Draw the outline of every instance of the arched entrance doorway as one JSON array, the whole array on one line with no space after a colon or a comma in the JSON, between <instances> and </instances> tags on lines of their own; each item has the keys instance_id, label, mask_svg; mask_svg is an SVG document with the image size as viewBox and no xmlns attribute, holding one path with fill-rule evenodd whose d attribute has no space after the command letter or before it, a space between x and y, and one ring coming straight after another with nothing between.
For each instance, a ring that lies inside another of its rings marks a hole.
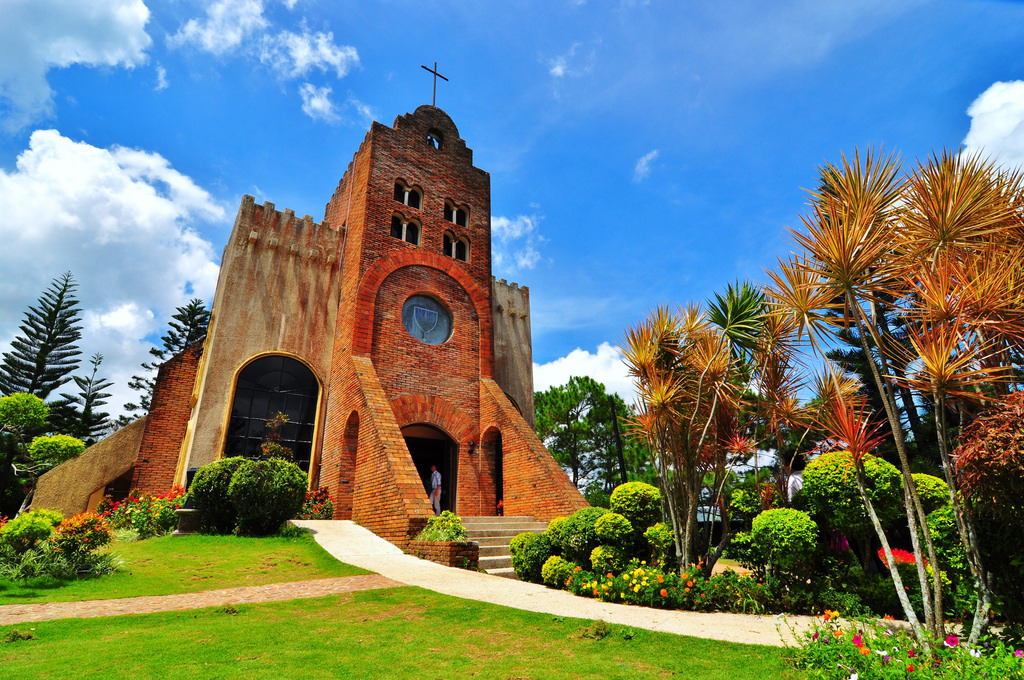
<instances>
[{"instance_id":1,"label":"arched entrance doorway","mask_svg":"<svg viewBox=\"0 0 1024 680\"><path fill-rule=\"evenodd\" d=\"M424 487L424 498L429 494L430 486L431 466L436 466L442 477L441 509L455 512L457 507L456 491L457 487L457 444L442 431L429 425L416 424L402 428L402 433Z\"/></svg>"}]
</instances>

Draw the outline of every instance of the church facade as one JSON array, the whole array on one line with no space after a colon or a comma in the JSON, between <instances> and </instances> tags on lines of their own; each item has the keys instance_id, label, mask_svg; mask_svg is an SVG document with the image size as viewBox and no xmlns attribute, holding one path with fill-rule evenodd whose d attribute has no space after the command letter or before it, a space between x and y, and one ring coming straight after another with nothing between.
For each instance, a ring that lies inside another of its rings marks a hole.
<instances>
[{"instance_id":1,"label":"church facade","mask_svg":"<svg viewBox=\"0 0 1024 680\"><path fill-rule=\"evenodd\" d=\"M533 392L528 289L491 277L490 175L473 165L473 156L448 114L434 106L422 106L388 126L374 122L318 221L244 196L224 253L206 342L175 357L162 367L130 473L131 487L156 493L185 482L188 471L227 455L255 456L267 434L266 421L284 413L278 433L316 487L326 487L335 501L335 518L354 520L399 545L408 542L433 514L426 491L432 465L442 473L442 507L463 515L495 515L500 501L506 514L551 519L587 504L533 432Z\"/></svg>"}]
</instances>

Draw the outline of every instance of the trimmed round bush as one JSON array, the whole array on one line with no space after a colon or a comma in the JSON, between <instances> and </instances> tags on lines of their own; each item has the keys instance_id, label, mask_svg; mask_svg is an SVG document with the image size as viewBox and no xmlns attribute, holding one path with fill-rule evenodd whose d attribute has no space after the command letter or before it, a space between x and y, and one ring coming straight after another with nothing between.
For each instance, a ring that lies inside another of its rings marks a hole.
<instances>
[{"instance_id":1,"label":"trimmed round bush","mask_svg":"<svg viewBox=\"0 0 1024 680\"><path fill-rule=\"evenodd\" d=\"M510 544L510 554L513 569L520 580L539 584L543 582L542 567L551 555L551 545L546 535L526 532L515 535Z\"/></svg>"},{"instance_id":2,"label":"trimmed round bush","mask_svg":"<svg viewBox=\"0 0 1024 680\"><path fill-rule=\"evenodd\" d=\"M614 573L617 574L623 570L629 561L629 557L627 553L619 547L606 545L600 545L593 549L590 556L590 563L595 573L600 574Z\"/></svg>"},{"instance_id":3,"label":"trimmed round bush","mask_svg":"<svg viewBox=\"0 0 1024 680\"><path fill-rule=\"evenodd\" d=\"M562 516L551 519L544 533L550 543L555 554L561 554L561 549L562 535L567 517Z\"/></svg>"},{"instance_id":4,"label":"trimmed round bush","mask_svg":"<svg viewBox=\"0 0 1024 680\"><path fill-rule=\"evenodd\" d=\"M189 494L194 500L196 507L200 512L200 526L205 533L223 534L232 533L237 523L238 517L237 512L228 495L228 491L232 476L245 459L241 457L231 457L219 460L201 467L196 473L189 490Z\"/></svg>"},{"instance_id":5,"label":"trimmed round bush","mask_svg":"<svg viewBox=\"0 0 1024 680\"><path fill-rule=\"evenodd\" d=\"M28 449L29 457L38 462L44 462L57 465L80 455L86 448L86 443L77 438L63 434L45 436L38 436L33 439Z\"/></svg>"},{"instance_id":6,"label":"trimmed round bush","mask_svg":"<svg viewBox=\"0 0 1024 680\"><path fill-rule=\"evenodd\" d=\"M804 482L803 491L810 509L830 526L852 536L866 536L873 531L858 489L854 464L848 451L837 451L824 454L807 465L803 477ZM883 527L890 526L904 513L902 499L902 475L896 467L884 460L874 456L866 456L864 460L867 493Z\"/></svg>"},{"instance_id":7,"label":"trimmed round bush","mask_svg":"<svg viewBox=\"0 0 1024 680\"><path fill-rule=\"evenodd\" d=\"M548 586L558 589L564 589L566 582L571 575L576 567L574 563L569 562L557 555L553 555L547 559L543 565L541 572L543 583Z\"/></svg>"},{"instance_id":8,"label":"trimmed round bush","mask_svg":"<svg viewBox=\"0 0 1024 680\"><path fill-rule=\"evenodd\" d=\"M308 477L296 464L276 458L269 460L247 460L240 465L232 477L228 490L228 495L238 515L238 530L241 535L264 536L276 533L284 522L296 515L303 505L308 484Z\"/></svg>"},{"instance_id":9,"label":"trimmed round bush","mask_svg":"<svg viewBox=\"0 0 1024 680\"><path fill-rule=\"evenodd\" d=\"M633 528L629 520L620 514L613 512L609 512L598 518L594 526L597 537L601 540L603 544L622 546L631 541Z\"/></svg>"},{"instance_id":10,"label":"trimmed round bush","mask_svg":"<svg viewBox=\"0 0 1024 680\"><path fill-rule=\"evenodd\" d=\"M578 564L588 564L592 550L602 543L601 539L596 535L595 522L603 515L609 513L608 509L603 508L587 507L579 510L568 517L563 525L560 545L563 557Z\"/></svg>"},{"instance_id":11,"label":"trimmed round bush","mask_svg":"<svg viewBox=\"0 0 1024 680\"><path fill-rule=\"evenodd\" d=\"M751 540L752 546L764 556L773 571L782 572L789 572L802 563L809 562L817 541L818 529L817 525L806 512L787 508L780 508L761 512L752 522Z\"/></svg>"},{"instance_id":12,"label":"trimmed round bush","mask_svg":"<svg viewBox=\"0 0 1024 680\"><path fill-rule=\"evenodd\" d=\"M945 506L951 505L949 488L945 481L936 476L920 473L915 473L911 475L915 483L925 514L927 515Z\"/></svg>"},{"instance_id":13,"label":"trimmed round bush","mask_svg":"<svg viewBox=\"0 0 1024 680\"><path fill-rule=\"evenodd\" d=\"M673 565L675 561L675 541L672 527L664 522L659 522L644 531L644 538L648 546L653 562L657 565L663 567Z\"/></svg>"},{"instance_id":14,"label":"trimmed round bush","mask_svg":"<svg viewBox=\"0 0 1024 680\"><path fill-rule=\"evenodd\" d=\"M612 511L621 515L628 519L636 533L640 534L661 519L661 493L655 486L641 482L628 482L617 487L611 494L610 507Z\"/></svg>"}]
</instances>

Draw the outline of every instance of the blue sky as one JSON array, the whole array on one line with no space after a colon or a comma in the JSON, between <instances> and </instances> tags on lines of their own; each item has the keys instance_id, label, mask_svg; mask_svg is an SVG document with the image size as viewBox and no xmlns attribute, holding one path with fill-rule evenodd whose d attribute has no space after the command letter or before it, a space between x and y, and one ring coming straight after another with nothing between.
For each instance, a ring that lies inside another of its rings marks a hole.
<instances>
[{"instance_id":1,"label":"blue sky","mask_svg":"<svg viewBox=\"0 0 1024 680\"><path fill-rule=\"evenodd\" d=\"M372 119L387 123L431 100L431 78L419 65L434 63L451 82L439 82L437 104L451 115L482 169L491 172L495 275L531 287L537 387L563 382L572 374L588 373L625 393L629 386L613 351L624 331L655 304L702 300L735 279L763 280L763 271L790 249L786 228L797 224L819 163L870 146L899 151L909 164L943 146L981 149L1011 166L1024 162L1024 4L1017 2L819 2L694 2L549 0L545 2L351 2L344 0L173 0L160 4L138 0L0 0L0 199L7 208L0 229L0 351L7 349L25 308L62 271L74 271L85 313L84 352L106 355L101 372L116 381L113 409L133 396L124 386L176 307L194 295L211 300L220 256L243 193L318 219Z\"/></svg>"}]
</instances>

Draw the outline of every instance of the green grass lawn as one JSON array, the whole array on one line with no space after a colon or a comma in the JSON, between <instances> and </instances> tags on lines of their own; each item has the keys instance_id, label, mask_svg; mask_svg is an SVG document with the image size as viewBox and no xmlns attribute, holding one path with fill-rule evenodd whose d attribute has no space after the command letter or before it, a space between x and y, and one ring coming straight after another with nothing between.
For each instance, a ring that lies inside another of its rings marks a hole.
<instances>
[{"instance_id":1,"label":"green grass lawn","mask_svg":"<svg viewBox=\"0 0 1024 680\"><path fill-rule=\"evenodd\" d=\"M97 578L66 582L46 581L20 582L0 581L0 604L120 598L147 595L160 595L368 573L364 570L337 561L318 545L310 533L296 537L246 538L230 536L168 536L130 543L115 543L109 549L125 562L118 573Z\"/></svg>"},{"instance_id":2,"label":"green grass lawn","mask_svg":"<svg viewBox=\"0 0 1024 680\"><path fill-rule=\"evenodd\" d=\"M749 679L795 680L804 676L783 664L783 650L697 639L611 625L603 640L585 636L595 625L588 621L561 618L445 596L418 588L408 587L351 593L323 598L183 612L32 623L0 628L0 642L15 628L36 638L0 644L0 667L5 677L58 678L203 678L299 678L477 678L515 680L595 678L684 678L688 680Z\"/></svg>"}]
</instances>

